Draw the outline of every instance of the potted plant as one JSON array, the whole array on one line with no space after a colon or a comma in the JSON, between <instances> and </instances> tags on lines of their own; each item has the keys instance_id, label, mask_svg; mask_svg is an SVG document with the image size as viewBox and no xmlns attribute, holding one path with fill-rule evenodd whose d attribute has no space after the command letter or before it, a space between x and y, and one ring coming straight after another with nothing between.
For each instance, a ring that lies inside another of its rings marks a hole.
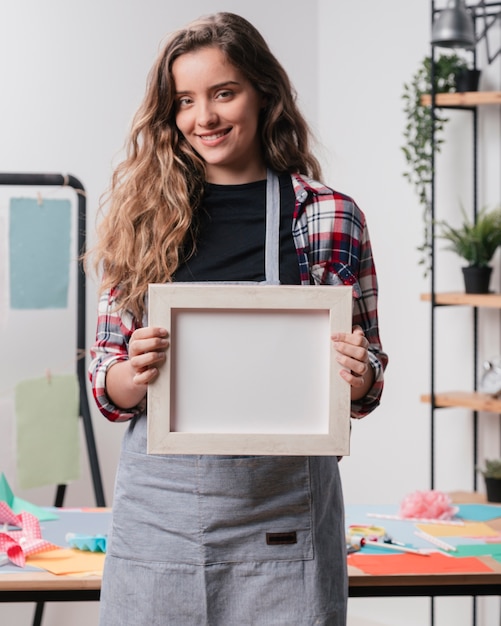
<instances>
[{"instance_id":1,"label":"potted plant","mask_svg":"<svg viewBox=\"0 0 501 626\"><path fill-rule=\"evenodd\" d=\"M467 261L468 265L462 268L465 282L465 293L488 293L492 268L489 264L494 254L501 243L501 209L496 209L489 211L485 208L479 211L476 220L469 220L462 206L463 221L461 226L457 228L451 226L444 221L437 222L441 229L439 237L449 242L445 249L451 250Z\"/></svg>"},{"instance_id":2,"label":"potted plant","mask_svg":"<svg viewBox=\"0 0 501 626\"><path fill-rule=\"evenodd\" d=\"M456 76L456 91L461 93L462 92L473 92L478 90L479 80L480 82L481 70L474 68L466 68L458 72Z\"/></svg>"},{"instance_id":3,"label":"potted plant","mask_svg":"<svg viewBox=\"0 0 501 626\"><path fill-rule=\"evenodd\" d=\"M426 56L409 82L405 83L402 96L406 118L406 125L403 133L405 142L402 148L406 164L404 176L414 188L422 208L424 227L423 242L418 248L422 255L419 263L423 265L427 275L430 265L431 241L431 213L432 137L433 121L431 107L423 105L421 97L431 92L432 57ZM468 63L455 53L437 55L434 64L434 84L436 93L453 92L457 91L457 76L468 69ZM442 109L434 109L435 152L439 152L443 139L444 128L448 120Z\"/></svg>"},{"instance_id":4,"label":"potted plant","mask_svg":"<svg viewBox=\"0 0 501 626\"><path fill-rule=\"evenodd\" d=\"M486 458L485 463L485 468L478 470L483 474L485 481L487 496L487 500L490 502L501 502L501 459L487 460Z\"/></svg>"}]
</instances>

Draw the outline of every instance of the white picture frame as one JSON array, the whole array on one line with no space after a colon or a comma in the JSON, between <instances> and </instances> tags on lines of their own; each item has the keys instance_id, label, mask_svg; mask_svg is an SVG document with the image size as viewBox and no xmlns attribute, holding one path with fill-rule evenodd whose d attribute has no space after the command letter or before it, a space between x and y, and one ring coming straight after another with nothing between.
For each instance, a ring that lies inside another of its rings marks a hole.
<instances>
[{"instance_id":1,"label":"white picture frame","mask_svg":"<svg viewBox=\"0 0 501 626\"><path fill-rule=\"evenodd\" d=\"M339 374L340 366L330 337L335 332L352 332L352 288L344 286L291 286L197 283L150 284L148 293L149 325L167 328L170 342L167 358L156 380L149 384L147 402L148 421L147 448L148 454L281 455L348 455L350 436L350 387Z\"/></svg>"}]
</instances>

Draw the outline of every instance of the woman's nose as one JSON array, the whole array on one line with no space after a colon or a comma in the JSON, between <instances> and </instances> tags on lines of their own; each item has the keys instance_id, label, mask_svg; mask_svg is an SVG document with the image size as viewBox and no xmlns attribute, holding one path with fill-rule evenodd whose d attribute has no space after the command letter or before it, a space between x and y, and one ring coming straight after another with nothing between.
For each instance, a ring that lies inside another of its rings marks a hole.
<instances>
[{"instance_id":1,"label":"woman's nose","mask_svg":"<svg viewBox=\"0 0 501 626\"><path fill-rule=\"evenodd\" d=\"M209 127L214 126L217 122L217 114L214 105L209 101L204 101L199 103L199 105L197 108L197 121L198 125L205 127Z\"/></svg>"}]
</instances>

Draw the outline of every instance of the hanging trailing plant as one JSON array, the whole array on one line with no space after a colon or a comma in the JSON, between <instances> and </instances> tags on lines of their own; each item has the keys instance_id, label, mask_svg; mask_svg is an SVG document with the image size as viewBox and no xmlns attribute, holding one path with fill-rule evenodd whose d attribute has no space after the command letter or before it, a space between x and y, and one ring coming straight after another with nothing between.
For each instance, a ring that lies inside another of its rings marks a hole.
<instances>
[{"instance_id":1,"label":"hanging trailing plant","mask_svg":"<svg viewBox=\"0 0 501 626\"><path fill-rule=\"evenodd\" d=\"M421 205L424 228L422 244L418 248L421 254L420 263L424 268L426 276L430 268L431 240L431 182L433 169L432 164L432 132L433 124L431 107L422 104L422 96L431 92L431 57L425 57L410 81L404 84L402 97L407 121L403 135L406 142L402 147L407 167L403 175L414 188ZM468 68L466 61L454 53L440 55L434 60L435 93L456 92L456 76ZM448 119L441 109L435 108L435 152L439 153L443 142L443 132Z\"/></svg>"}]
</instances>

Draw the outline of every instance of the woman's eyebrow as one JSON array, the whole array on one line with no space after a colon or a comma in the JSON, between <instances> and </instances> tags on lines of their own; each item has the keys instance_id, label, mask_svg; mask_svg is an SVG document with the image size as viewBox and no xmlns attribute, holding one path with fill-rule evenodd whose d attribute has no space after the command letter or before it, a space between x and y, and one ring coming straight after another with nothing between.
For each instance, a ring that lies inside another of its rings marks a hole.
<instances>
[{"instance_id":1,"label":"woman's eyebrow","mask_svg":"<svg viewBox=\"0 0 501 626\"><path fill-rule=\"evenodd\" d=\"M241 84L237 81L231 80L230 80L219 83L218 83L209 87L209 90L215 90L220 88L227 87L233 85L239 86ZM189 95L193 93L193 91L191 90L176 90L175 94L178 95Z\"/></svg>"}]
</instances>

